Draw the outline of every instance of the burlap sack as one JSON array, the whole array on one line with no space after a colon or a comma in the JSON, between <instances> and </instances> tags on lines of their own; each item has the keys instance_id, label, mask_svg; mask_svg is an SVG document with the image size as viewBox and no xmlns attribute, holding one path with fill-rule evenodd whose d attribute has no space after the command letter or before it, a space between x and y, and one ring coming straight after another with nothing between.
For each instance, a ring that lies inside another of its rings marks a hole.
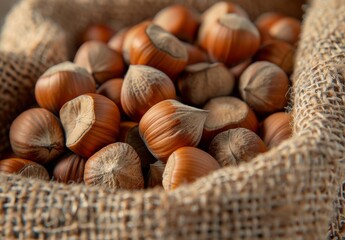
<instances>
[{"instance_id":1,"label":"burlap sack","mask_svg":"<svg viewBox=\"0 0 345 240\"><path fill-rule=\"evenodd\" d=\"M334 209L341 210L339 204L333 205L337 192L337 185L343 176L339 162L345 157L345 76L344 71L345 51L345 0L313 0L305 16L301 40L298 50L293 80L291 108L293 115L293 137L270 151L239 167L228 167L172 192L165 192L160 189L140 191L117 191L79 185L65 185L0 174L0 239L128 239L132 238L165 239L322 239L342 233ZM73 55L73 48L78 34L91 22L109 22L118 27L135 23L152 15L161 8L177 1L171 0L74 0L24 0L8 16L0 41L0 96L1 152L8 144L8 126L15 116L33 101L32 92L35 81L44 70L55 63L66 60ZM276 10L297 17L301 17L303 1L281 0L237 0L254 19L261 12ZM191 0L184 1L202 11L216 1L212 0ZM331 231L328 226L333 219Z\"/></svg>"}]
</instances>

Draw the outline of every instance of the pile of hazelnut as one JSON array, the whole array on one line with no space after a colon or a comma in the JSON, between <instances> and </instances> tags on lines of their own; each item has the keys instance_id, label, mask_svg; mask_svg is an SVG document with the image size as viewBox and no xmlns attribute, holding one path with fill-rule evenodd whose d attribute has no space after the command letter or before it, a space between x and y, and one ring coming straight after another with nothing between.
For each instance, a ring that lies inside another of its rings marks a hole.
<instances>
[{"instance_id":1,"label":"pile of hazelnut","mask_svg":"<svg viewBox=\"0 0 345 240\"><path fill-rule=\"evenodd\" d=\"M83 41L76 54L73 62L64 62L50 68L39 78L35 87L35 98L38 105L23 112L13 122L10 129L10 142L13 153L0 162L0 171L66 183L82 183L118 189L139 189L160 186L170 190L191 182L222 167L231 165L236 166L276 146L291 136L290 114L285 112L288 103L290 82L289 77L293 69L294 54L300 31L299 20L277 13L265 13L252 23L242 8L230 2L219 2L200 14L193 8L178 4L167 7L156 14L154 18L116 32L108 26L97 24L90 26L83 35Z\"/></svg>"}]
</instances>

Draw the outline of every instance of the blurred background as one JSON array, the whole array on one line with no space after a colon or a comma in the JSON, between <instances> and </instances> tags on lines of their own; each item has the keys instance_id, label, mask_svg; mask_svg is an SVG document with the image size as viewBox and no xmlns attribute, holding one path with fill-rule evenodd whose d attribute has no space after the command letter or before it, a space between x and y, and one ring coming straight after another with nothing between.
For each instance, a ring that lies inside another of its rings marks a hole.
<instances>
[{"instance_id":1,"label":"blurred background","mask_svg":"<svg viewBox=\"0 0 345 240\"><path fill-rule=\"evenodd\" d=\"M19 1L17 0L0 0L0 28L3 24L4 18L13 5Z\"/></svg>"}]
</instances>

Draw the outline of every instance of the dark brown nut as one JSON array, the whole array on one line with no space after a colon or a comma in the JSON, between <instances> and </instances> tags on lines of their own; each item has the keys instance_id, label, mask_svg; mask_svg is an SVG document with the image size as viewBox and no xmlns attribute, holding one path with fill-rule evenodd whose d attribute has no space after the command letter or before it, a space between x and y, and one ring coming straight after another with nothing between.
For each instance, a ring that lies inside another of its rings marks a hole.
<instances>
[{"instance_id":1,"label":"dark brown nut","mask_svg":"<svg viewBox=\"0 0 345 240\"><path fill-rule=\"evenodd\" d=\"M80 67L73 63L69 62L65 62L54 66L48 69L38 80L35 87L35 96L36 100L40 107L42 107L56 114L58 114L61 107L68 101L83 94L88 93L94 93L96 90L96 86L95 82L92 77L84 68Z\"/></svg>"},{"instance_id":2,"label":"dark brown nut","mask_svg":"<svg viewBox=\"0 0 345 240\"><path fill-rule=\"evenodd\" d=\"M156 14L153 20L153 23L156 24L177 37L182 40L189 42L193 42L196 36L197 32L200 22L200 17L198 12L194 9L185 5L179 4L174 4L163 9Z\"/></svg>"},{"instance_id":3,"label":"dark brown nut","mask_svg":"<svg viewBox=\"0 0 345 240\"><path fill-rule=\"evenodd\" d=\"M207 112L201 109L195 108L181 103L175 100L164 100L151 107L143 116L139 123L139 132L146 145L152 154L159 160L166 162L171 153L177 149L184 146L197 146L201 138L203 126L207 116Z\"/></svg>"},{"instance_id":4,"label":"dark brown nut","mask_svg":"<svg viewBox=\"0 0 345 240\"><path fill-rule=\"evenodd\" d=\"M285 17L283 14L275 12L267 12L262 14L255 20L255 24L258 29L260 33L261 38L261 42L264 43L267 41L272 40L272 36L269 33L270 29L272 26L274 24L279 20Z\"/></svg>"},{"instance_id":5,"label":"dark brown nut","mask_svg":"<svg viewBox=\"0 0 345 240\"><path fill-rule=\"evenodd\" d=\"M99 41L105 43L107 43L111 37L115 34L115 30L110 26L105 24L93 24L89 26L88 26L86 30L82 33L82 35L81 39L82 43L88 41L93 41L91 40Z\"/></svg>"},{"instance_id":6,"label":"dark brown nut","mask_svg":"<svg viewBox=\"0 0 345 240\"><path fill-rule=\"evenodd\" d=\"M203 50L196 46L192 44L184 42L182 42L183 44L186 48L188 54L188 58L187 65L191 65L193 64L205 62L209 62L209 59L207 53Z\"/></svg>"},{"instance_id":7,"label":"dark brown nut","mask_svg":"<svg viewBox=\"0 0 345 240\"><path fill-rule=\"evenodd\" d=\"M293 69L294 63L295 48L290 44L286 42L279 40L270 40L272 41L268 41L263 45L260 48L254 56L252 61L267 61L276 64L288 74L292 73Z\"/></svg>"},{"instance_id":8,"label":"dark brown nut","mask_svg":"<svg viewBox=\"0 0 345 240\"><path fill-rule=\"evenodd\" d=\"M39 164L29 160L20 158L10 158L6 159L0 160L0 172L3 172L12 174L16 174L23 177L39 179L44 180L49 180L49 175L47 171L44 167Z\"/></svg>"},{"instance_id":9,"label":"dark brown nut","mask_svg":"<svg viewBox=\"0 0 345 240\"><path fill-rule=\"evenodd\" d=\"M247 19L236 14L227 14L220 17L219 20L213 23L205 30L205 34L199 40L201 47L207 50L207 52L211 60L224 63L228 66L234 66L252 57L260 46L260 35L254 24Z\"/></svg>"},{"instance_id":10,"label":"dark brown nut","mask_svg":"<svg viewBox=\"0 0 345 240\"><path fill-rule=\"evenodd\" d=\"M121 92L123 83L123 79L121 78L117 78L115 79L111 79L105 82L101 85L99 87L96 92L97 93L106 97L113 101L117 106L122 116L124 113L121 103Z\"/></svg>"},{"instance_id":11,"label":"dark brown nut","mask_svg":"<svg viewBox=\"0 0 345 240\"><path fill-rule=\"evenodd\" d=\"M149 188L153 188L159 186L159 187L163 187L163 174L165 167L166 164L160 161L156 161L154 164L150 164L150 166L146 181L146 186Z\"/></svg>"},{"instance_id":12,"label":"dark brown nut","mask_svg":"<svg viewBox=\"0 0 345 240\"><path fill-rule=\"evenodd\" d=\"M104 43L96 41L88 41L83 44L79 49L76 54L74 61L77 65L85 68L93 77L95 81L99 84L101 84L108 80L112 78L118 78L123 76L125 69L125 65L121 55L117 52L109 47Z\"/></svg>"},{"instance_id":13,"label":"dark brown nut","mask_svg":"<svg viewBox=\"0 0 345 240\"><path fill-rule=\"evenodd\" d=\"M85 162L86 164L86 159L85 159L78 155L73 153L68 153L70 154L65 155L58 159L57 163L54 168L53 171L53 175L55 180L59 182L62 182L67 184L78 183L82 183L83 181Z\"/></svg>"},{"instance_id":14,"label":"dark brown nut","mask_svg":"<svg viewBox=\"0 0 345 240\"><path fill-rule=\"evenodd\" d=\"M294 44L298 42L301 30L301 22L297 19L290 17L286 17L281 19L280 19L272 25L269 31L269 34L275 39L277 39L285 41L291 44Z\"/></svg>"},{"instance_id":15,"label":"dark brown nut","mask_svg":"<svg viewBox=\"0 0 345 240\"><path fill-rule=\"evenodd\" d=\"M210 155L206 152L194 147L183 147L176 150L170 155L164 170L163 177L163 186L165 190L172 190L184 184L193 182L199 178L207 175L216 170L220 168L220 166L216 160Z\"/></svg>"},{"instance_id":16,"label":"dark brown nut","mask_svg":"<svg viewBox=\"0 0 345 240\"><path fill-rule=\"evenodd\" d=\"M150 152L146 146L144 141L141 138L139 131L139 124L135 122L131 122L125 121L120 123L120 131L119 142L123 142L127 143L132 146L137 153L140 158L141 162L141 165L143 169L148 169L150 165L151 164L157 161L157 160Z\"/></svg>"},{"instance_id":17,"label":"dark brown nut","mask_svg":"<svg viewBox=\"0 0 345 240\"><path fill-rule=\"evenodd\" d=\"M188 54L186 49L182 42L173 35L167 32L160 27L154 24L151 24L146 27L140 28L136 33L133 39L130 50L130 63L133 65L147 65L153 67L162 71L166 74L173 80L179 73L183 71L187 63L188 58Z\"/></svg>"},{"instance_id":18,"label":"dark brown nut","mask_svg":"<svg viewBox=\"0 0 345 240\"><path fill-rule=\"evenodd\" d=\"M31 160L40 164L45 164L51 162L64 152L65 150L63 129L59 120L56 116L47 110L42 108L32 108L21 113L12 123L10 129L10 143L13 151L17 157Z\"/></svg>"},{"instance_id":19,"label":"dark brown nut","mask_svg":"<svg viewBox=\"0 0 345 240\"><path fill-rule=\"evenodd\" d=\"M269 115L264 121L263 121L260 127L260 131L262 138L266 145L270 148L272 148L278 145L283 141L291 137L292 135L292 129L291 122L292 118L290 113L280 112Z\"/></svg>"}]
</instances>

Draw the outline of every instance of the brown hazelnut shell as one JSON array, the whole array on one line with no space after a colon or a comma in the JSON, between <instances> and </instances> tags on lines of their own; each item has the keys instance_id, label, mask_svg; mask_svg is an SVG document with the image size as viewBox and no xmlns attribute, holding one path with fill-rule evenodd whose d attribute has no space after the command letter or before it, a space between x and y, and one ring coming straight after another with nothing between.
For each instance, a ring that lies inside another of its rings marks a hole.
<instances>
[{"instance_id":1,"label":"brown hazelnut shell","mask_svg":"<svg viewBox=\"0 0 345 240\"><path fill-rule=\"evenodd\" d=\"M106 24L90 24L82 34L81 39L82 43L86 42L87 41L99 41L105 43L107 43L111 37L116 33L115 29L110 26Z\"/></svg>"},{"instance_id":2,"label":"brown hazelnut shell","mask_svg":"<svg viewBox=\"0 0 345 240\"><path fill-rule=\"evenodd\" d=\"M164 100L151 107L144 115L139 123L139 132L146 145L152 154L159 160L166 162L171 153L177 149L184 146L197 146L201 138L203 126L207 116L207 112L201 109L195 108L181 103L175 100Z\"/></svg>"},{"instance_id":3,"label":"brown hazelnut shell","mask_svg":"<svg viewBox=\"0 0 345 240\"><path fill-rule=\"evenodd\" d=\"M185 103L190 105L197 106L201 106L205 104L208 100L215 97L231 95L235 84L235 80L231 72L226 68L224 64L220 63L208 64L210 63L199 63L187 66L184 72L178 80L178 87L182 98Z\"/></svg>"},{"instance_id":4,"label":"brown hazelnut shell","mask_svg":"<svg viewBox=\"0 0 345 240\"><path fill-rule=\"evenodd\" d=\"M246 128L256 133L258 129L258 122L257 118L255 114L249 106L243 101L235 97L226 96L224 97L220 97L214 98L207 102L203 108L205 110L209 112L204 126L202 140L202 147L207 149L209 144L215 136L221 132L231 129L236 128Z\"/></svg>"},{"instance_id":5,"label":"brown hazelnut shell","mask_svg":"<svg viewBox=\"0 0 345 240\"><path fill-rule=\"evenodd\" d=\"M123 82L123 78L114 78L116 79L111 79L105 82L101 85L99 87L96 92L96 93L104 96L108 98L114 102L117 106L122 116L124 113L121 103L121 93Z\"/></svg>"},{"instance_id":6,"label":"brown hazelnut shell","mask_svg":"<svg viewBox=\"0 0 345 240\"><path fill-rule=\"evenodd\" d=\"M239 83L239 91L242 98L248 105L252 107L254 111L260 114L273 113L281 110L287 105L288 97L289 84L289 80L285 72L281 68L274 64L266 61L259 61L250 65L243 73L240 78Z\"/></svg>"},{"instance_id":7,"label":"brown hazelnut shell","mask_svg":"<svg viewBox=\"0 0 345 240\"><path fill-rule=\"evenodd\" d=\"M259 17L255 20L255 24L258 29L260 33L261 38L261 42L264 43L267 41L272 40L272 36L269 33L270 29L272 26L274 24L279 20L285 17L285 15L280 13L274 12L267 12L257 16Z\"/></svg>"},{"instance_id":8,"label":"brown hazelnut shell","mask_svg":"<svg viewBox=\"0 0 345 240\"><path fill-rule=\"evenodd\" d=\"M49 175L46 169L41 165L35 162L26 159L18 158L10 158L6 159L0 160L0 172L10 173L11 174L16 174L23 177L39 179L48 181L49 179Z\"/></svg>"},{"instance_id":9,"label":"brown hazelnut shell","mask_svg":"<svg viewBox=\"0 0 345 240\"><path fill-rule=\"evenodd\" d=\"M84 68L80 67L73 63L69 62L64 62L54 66L50 68L40 77L36 83L35 88L35 96L36 100L40 107L42 107L56 114L58 114L61 107L68 101L76 97L86 93L94 93L96 90L96 86L95 82L92 77Z\"/></svg>"},{"instance_id":10,"label":"brown hazelnut shell","mask_svg":"<svg viewBox=\"0 0 345 240\"><path fill-rule=\"evenodd\" d=\"M168 99L176 99L176 94L175 87L173 83L169 77L163 72L159 70L149 66L141 65L131 65L124 79L121 92L121 101L122 107L125 113L133 120L139 122L142 117L148 109L157 103L163 100Z\"/></svg>"},{"instance_id":11,"label":"brown hazelnut shell","mask_svg":"<svg viewBox=\"0 0 345 240\"><path fill-rule=\"evenodd\" d=\"M299 39L299 36L301 32L301 23L299 20L292 17L284 17L275 22L270 28L269 31L270 36L271 36L275 39L277 39L288 42L288 43L293 44L297 43Z\"/></svg>"},{"instance_id":12,"label":"brown hazelnut shell","mask_svg":"<svg viewBox=\"0 0 345 240\"><path fill-rule=\"evenodd\" d=\"M12 123L10 129L10 143L13 151L17 157L31 160L40 164L45 164L52 161L65 151L64 138L64 134L63 129L59 120L56 116L47 110L42 108L32 108L25 111L18 116Z\"/></svg>"},{"instance_id":13,"label":"brown hazelnut shell","mask_svg":"<svg viewBox=\"0 0 345 240\"><path fill-rule=\"evenodd\" d=\"M134 122L125 121L120 123L120 134L119 139L118 141L127 143L132 146L139 156L141 161L141 164L142 168L149 168L149 165L157 161L157 160L150 152L144 142L141 138L139 131L139 124L135 122Z\"/></svg>"},{"instance_id":14,"label":"brown hazelnut shell","mask_svg":"<svg viewBox=\"0 0 345 240\"><path fill-rule=\"evenodd\" d=\"M217 160L219 164L223 167L231 165L238 165L244 162L247 162L259 154L267 151L268 150L265 144L257 134L252 131L248 129L242 128L235 128L222 132L215 136L210 144L209 149L209 153Z\"/></svg>"},{"instance_id":15,"label":"brown hazelnut shell","mask_svg":"<svg viewBox=\"0 0 345 240\"><path fill-rule=\"evenodd\" d=\"M253 61L267 61L276 64L288 74L292 73L294 64L295 48L290 44L286 42L279 40L271 40L263 44L256 53L253 58Z\"/></svg>"},{"instance_id":16,"label":"brown hazelnut shell","mask_svg":"<svg viewBox=\"0 0 345 240\"><path fill-rule=\"evenodd\" d=\"M198 36L198 40L203 39L205 36L206 32L208 32L210 27L216 22L217 22L220 17L226 14L233 13L233 14L237 14L243 17L248 18L248 15L243 8L236 4L228 1L219 1L210 7L201 15L202 23L199 29Z\"/></svg>"},{"instance_id":17,"label":"brown hazelnut shell","mask_svg":"<svg viewBox=\"0 0 345 240\"><path fill-rule=\"evenodd\" d=\"M88 41L83 44L78 50L75 56L74 62L78 65L85 68L93 77L95 81L99 84L101 84L108 80L112 78L117 78L122 77L125 70L125 65L123 60L121 54L112 49L106 44L101 42L95 41Z\"/></svg>"},{"instance_id":18,"label":"brown hazelnut shell","mask_svg":"<svg viewBox=\"0 0 345 240\"><path fill-rule=\"evenodd\" d=\"M83 181L85 162L86 164L86 159L85 159L78 155L73 153L69 153L69 154L63 156L59 158L55 166L54 165L53 174L54 178L56 181L68 184L77 183L82 183Z\"/></svg>"},{"instance_id":19,"label":"brown hazelnut shell","mask_svg":"<svg viewBox=\"0 0 345 240\"><path fill-rule=\"evenodd\" d=\"M202 49L195 45L189 43L183 42L182 42L186 49L188 54L188 57L187 66L190 65L198 63L207 62L209 62L209 58L206 52Z\"/></svg>"},{"instance_id":20,"label":"brown hazelnut shell","mask_svg":"<svg viewBox=\"0 0 345 240\"><path fill-rule=\"evenodd\" d=\"M193 42L196 36L200 22L200 16L198 12L194 9L185 5L181 4L174 4L160 10L155 16L152 23L156 24L177 37L178 38L184 41Z\"/></svg>"},{"instance_id":21,"label":"brown hazelnut shell","mask_svg":"<svg viewBox=\"0 0 345 240\"><path fill-rule=\"evenodd\" d=\"M122 55L123 46L125 37L127 33L129 28L124 28L119 31L109 40L108 45L109 47Z\"/></svg>"},{"instance_id":22,"label":"brown hazelnut shell","mask_svg":"<svg viewBox=\"0 0 345 240\"><path fill-rule=\"evenodd\" d=\"M146 28L142 28L138 30L138 31L133 39L130 50L130 63L133 65L147 65L153 67L162 71L168 75L173 80L179 73L183 71L187 63L188 58L188 54L186 49L184 45L172 34L167 32L160 27L154 24L149 24Z\"/></svg>"},{"instance_id":23,"label":"brown hazelnut shell","mask_svg":"<svg viewBox=\"0 0 345 240\"><path fill-rule=\"evenodd\" d=\"M147 26L151 24L152 22L151 20L148 20L141 22L129 28L124 37L122 48L122 53L124 60L127 65L130 65L130 52L133 40L135 39L137 34L141 34L143 30L147 28Z\"/></svg>"},{"instance_id":24,"label":"brown hazelnut shell","mask_svg":"<svg viewBox=\"0 0 345 240\"><path fill-rule=\"evenodd\" d=\"M270 148L272 148L278 145L283 141L291 137L292 135L292 128L291 124L292 118L290 113L281 112L277 112L270 115L263 121L260 127L260 131L262 138L266 145Z\"/></svg>"},{"instance_id":25,"label":"brown hazelnut shell","mask_svg":"<svg viewBox=\"0 0 345 240\"><path fill-rule=\"evenodd\" d=\"M254 24L247 19L236 14L226 14L221 17L205 30L205 33L203 37L198 39L202 48L206 49L211 60L224 63L228 66L233 66L247 59L252 57L260 46L260 35Z\"/></svg>"},{"instance_id":26,"label":"brown hazelnut shell","mask_svg":"<svg viewBox=\"0 0 345 240\"><path fill-rule=\"evenodd\" d=\"M60 117L66 136L66 146L75 153L83 157L89 157L101 148L116 141L119 133L120 115L119 111L115 103L109 99L99 94L84 94L66 103L60 110Z\"/></svg>"},{"instance_id":27,"label":"brown hazelnut shell","mask_svg":"<svg viewBox=\"0 0 345 240\"><path fill-rule=\"evenodd\" d=\"M169 157L163 175L163 186L165 190L172 190L184 184L193 182L198 179L220 168L220 166L216 160L210 155L206 152L194 147L181 147L173 152Z\"/></svg>"},{"instance_id":28,"label":"brown hazelnut shell","mask_svg":"<svg viewBox=\"0 0 345 240\"><path fill-rule=\"evenodd\" d=\"M109 145L103 148L90 157L85 164L84 177L84 181L86 185L98 185L106 188L119 189L142 189L144 186L144 181L141 169L139 156L131 146L126 143L118 142Z\"/></svg>"}]
</instances>

